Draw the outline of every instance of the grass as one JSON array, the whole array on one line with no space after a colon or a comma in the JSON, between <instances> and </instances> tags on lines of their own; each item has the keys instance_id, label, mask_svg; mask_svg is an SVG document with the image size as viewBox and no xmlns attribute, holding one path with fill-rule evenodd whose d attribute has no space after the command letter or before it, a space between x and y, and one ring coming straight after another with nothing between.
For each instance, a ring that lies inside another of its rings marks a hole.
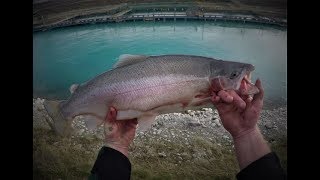
<instances>
[{"instance_id":1,"label":"grass","mask_svg":"<svg viewBox=\"0 0 320 180\"><path fill-rule=\"evenodd\" d=\"M272 143L271 146L272 151L277 152L275 153L279 156L281 164L285 171L287 172L287 137L281 137L276 143Z\"/></svg>"},{"instance_id":2,"label":"grass","mask_svg":"<svg viewBox=\"0 0 320 180\"><path fill-rule=\"evenodd\" d=\"M96 156L96 153L89 150L90 145L94 145L98 142L94 139L81 138L77 139L75 143L68 139L61 139L57 136L51 131L40 129L34 130L33 145L33 173L34 175L33 179L84 179L88 176Z\"/></svg>"},{"instance_id":3,"label":"grass","mask_svg":"<svg viewBox=\"0 0 320 180\"><path fill-rule=\"evenodd\" d=\"M195 136L189 140L190 144L188 146L181 142L156 141L151 139L147 139L143 141L135 141L130 148L130 153L129 158L132 164L132 173L131 180L141 179L165 180L176 179L225 179L235 179L235 175L239 170L235 156L230 143L220 141L221 145L203 138ZM33 144L33 179L87 179L98 152L99 148L102 144L101 140L94 137L88 137L69 139L62 139L54 134L50 131L42 129L34 129ZM285 136L284 138L272 144L272 148L279 156L283 167L286 171L287 165L287 141ZM159 156L159 153L164 153L165 157Z\"/></svg>"},{"instance_id":4,"label":"grass","mask_svg":"<svg viewBox=\"0 0 320 180\"><path fill-rule=\"evenodd\" d=\"M134 156L130 158L132 165L132 179L234 179L234 176L238 170L237 163L232 151L225 147L219 146L199 137L194 137L190 142L191 147L186 147L178 142L155 142L151 143L147 142L133 148L141 149L142 153L138 156ZM159 157L158 152L164 152L167 157ZM200 158L194 158L193 155L194 155ZM178 152L181 156L177 156ZM183 160L179 158L179 157L183 158Z\"/></svg>"}]
</instances>

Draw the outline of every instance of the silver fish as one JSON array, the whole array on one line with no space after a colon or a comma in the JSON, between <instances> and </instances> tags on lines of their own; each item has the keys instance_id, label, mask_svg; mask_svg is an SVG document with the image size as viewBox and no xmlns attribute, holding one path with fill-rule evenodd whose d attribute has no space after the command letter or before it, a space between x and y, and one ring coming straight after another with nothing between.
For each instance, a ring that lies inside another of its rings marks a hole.
<instances>
[{"instance_id":1,"label":"silver fish","mask_svg":"<svg viewBox=\"0 0 320 180\"><path fill-rule=\"evenodd\" d=\"M220 60L201 56L181 55L165 55L155 56L133 55L121 55L113 69L109 70L80 85L75 84L70 87L71 95L68 100L62 101L45 101L44 104L48 113L55 123L55 130L62 135L68 135L71 131L70 125L75 117L81 115L83 116L89 129L93 129L103 123L107 123L105 119L110 107L114 107L117 111L117 120L122 120L138 118L138 126L140 130L145 130L152 125L157 115L166 113L179 112L201 106L211 106L210 99L210 95L212 91L232 89L236 90L241 94L254 94L259 92L258 88L250 82L251 72L254 71L254 66L250 64Z\"/></svg>"}]
</instances>

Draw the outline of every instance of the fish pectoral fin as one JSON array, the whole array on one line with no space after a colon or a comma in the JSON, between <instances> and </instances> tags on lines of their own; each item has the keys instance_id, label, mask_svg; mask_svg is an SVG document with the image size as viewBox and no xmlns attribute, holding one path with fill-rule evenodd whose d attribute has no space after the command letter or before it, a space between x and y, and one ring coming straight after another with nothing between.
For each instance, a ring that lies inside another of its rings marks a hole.
<instances>
[{"instance_id":1,"label":"fish pectoral fin","mask_svg":"<svg viewBox=\"0 0 320 180\"><path fill-rule=\"evenodd\" d=\"M211 97L204 97L206 98L202 97L200 98L193 98L191 102L190 101L190 106L197 106L209 104L211 103Z\"/></svg>"},{"instance_id":2,"label":"fish pectoral fin","mask_svg":"<svg viewBox=\"0 0 320 180\"><path fill-rule=\"evenodd\" d=\"M81 119L84 120L86 127L90 130L94 130L104 122L100 119L92 115L82 115Z\"/></svg>"},{"instance_id":3,"label":"fish pectoral fin","mask_svg":"<svg viewBox=\"0 0 320 180\"><path fill-rule=\"evenodd\" d=\"M122 54L124 55L120 55L119 58L118 62L113 66L113 68L117 68L133 64L143 61L146 59L147 59L148 56L142 55L136 55L126 54Z\"/></svg>"},{"instance_id":4,"label":"fish pectoral fin","mask_svg":"<svg viewBox=\"0 0 320 180\"><path fill-rule=\"evenodd\" d=\"M155 121L156 116L158 115L154 114L151 114L153 115L145 115L141 117L138 118L138 123L137 132L143 132L149 130L152 126Z\"/></svg>"}]
</instances>

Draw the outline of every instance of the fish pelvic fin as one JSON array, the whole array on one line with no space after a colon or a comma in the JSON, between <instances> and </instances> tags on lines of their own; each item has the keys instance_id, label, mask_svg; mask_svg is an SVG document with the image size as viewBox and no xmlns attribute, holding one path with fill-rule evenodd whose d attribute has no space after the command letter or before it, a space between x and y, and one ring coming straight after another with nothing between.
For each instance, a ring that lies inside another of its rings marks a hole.
<instances>
[{"instance_id":1,"label":"fish pelvic fin","mask_svg":"<svg viewBox=\"0 0 320 180\"><path fill-rule=\"evenodd\" d=\"M143 132L149 130L155 122L156 116L158 115L154 114L150 114L152 115L145 115L138 118L138 125L137 130L138 134L139 132Z\"/></svg>"},{"instance_id":2,"label":"fish pelvic fin","mask_svg":"<svg viewBox=\"0 0 320 180\"><path fill-rule=\"evenodd\" d=\"M100 119L95 116L91 115L82 115L82 117L88 130L94 131L95 130L101 125L103 124L103 120Z\"/></svg>"},{"instance_id":3,"label":"fish pelvic fin","mask_svg":"<svg viewBox=\"0 0 320 180\"><path fill-rule=\"evenodd\" d=\"M64 102L62 101L55 101L45 100L44 102L44 106L49 116L52 118L53 122L53 126L55 133L61 136L65 137L69 137L73 133L73 129L71 125L71 123L72 121L65 119L65 118L61 112L59 105Z\"/></svg>"}]
</instances>

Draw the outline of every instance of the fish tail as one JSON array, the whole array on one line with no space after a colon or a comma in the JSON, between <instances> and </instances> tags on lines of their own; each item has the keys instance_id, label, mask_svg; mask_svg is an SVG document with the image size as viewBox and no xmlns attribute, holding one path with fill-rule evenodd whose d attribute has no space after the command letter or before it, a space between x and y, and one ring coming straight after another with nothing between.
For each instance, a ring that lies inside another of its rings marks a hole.
<instances>
[{"instance_id":1,"label":"fish tail","mask_svg":"<svg viewBox=\"0 0 320 180\"><path fill-rule=\"evenodd\" d=\"M53 129L56 133L57 134L63 136L69 136L72 134L73 130L71 126L71 121L67 120L63 115L59 105L64 102L62 101L55 101L45 100L44 102L44 106L50 117L52 118L53 122Z\"/></svg>"}]
</instances>

